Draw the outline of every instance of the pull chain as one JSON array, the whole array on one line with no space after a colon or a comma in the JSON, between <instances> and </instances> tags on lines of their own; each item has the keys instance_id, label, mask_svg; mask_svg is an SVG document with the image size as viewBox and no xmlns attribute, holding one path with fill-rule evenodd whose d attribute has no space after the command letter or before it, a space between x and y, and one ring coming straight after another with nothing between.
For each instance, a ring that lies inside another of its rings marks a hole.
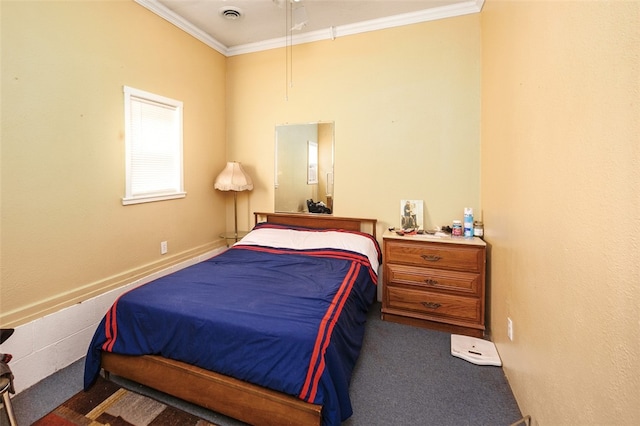
<instances>
[{"instance_id":1,"label":"pull chain","mask_svg":"<svg viewBox=\"0 0 640 426\"><path fill-rule=\"evenodd\" d=\"M292 41L291 36L290 26L292 19L292 8L290 0L285 0L285 100L288 101L289 87L291 83L291 61L292 63L291 54L292 51L291 46Z\"/></svg>"}]
</instances>

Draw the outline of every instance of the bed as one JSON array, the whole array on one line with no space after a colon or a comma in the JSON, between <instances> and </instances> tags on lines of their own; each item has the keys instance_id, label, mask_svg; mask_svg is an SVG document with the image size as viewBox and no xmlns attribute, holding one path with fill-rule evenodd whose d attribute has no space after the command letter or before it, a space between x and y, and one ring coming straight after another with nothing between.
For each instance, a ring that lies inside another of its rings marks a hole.
<instances>
[{"instance_id":1,"label":"bed","mask_svg":"<svg viewBox=\"0 0 640 426\"><path fill-rule=\"evenodd\" d=\"M350 378L361 349L367 310L376 297L377 274L382 255L375 237L377 220L303 214L255 213L255 228L244 238L223 253L125 293L109 309L95 333L87 353L84 384L89 389L101 371L131 380L250 424L261 425L338 425L352 414L348 389Z\"/></svg>"}]
</instances>

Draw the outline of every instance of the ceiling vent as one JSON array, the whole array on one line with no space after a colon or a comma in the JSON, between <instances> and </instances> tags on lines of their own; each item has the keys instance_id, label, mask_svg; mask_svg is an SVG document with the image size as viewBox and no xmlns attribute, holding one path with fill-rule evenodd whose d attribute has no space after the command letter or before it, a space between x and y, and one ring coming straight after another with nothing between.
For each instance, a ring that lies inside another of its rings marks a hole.
<instances>
[{"instance_id":1,"label":"ceiling vent","mask_svg":"<svg viewBox=\"0 0 640 426\"><path fill-rule=\"evenodd\" d=\"M222 17L229 20L236 20L240 19L243 15L242 10L236 7L223 7L225 8L221 8L219 12Z\"/></svg>"}]
</instances>

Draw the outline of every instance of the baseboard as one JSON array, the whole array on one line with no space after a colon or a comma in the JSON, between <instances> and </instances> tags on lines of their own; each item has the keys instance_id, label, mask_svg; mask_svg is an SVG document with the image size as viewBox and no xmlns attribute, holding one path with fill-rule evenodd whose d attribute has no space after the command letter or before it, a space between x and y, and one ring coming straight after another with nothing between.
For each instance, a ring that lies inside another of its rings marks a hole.
<instances>
[{"instance_id":1,"label":"baseboard","mask_svg":"<svg viewBox=\"0 0 640 426\"><path fill-rule=\"evenodd\" d=\"M178 262L159 270L140 276L140 274L129 274L129 280L117 287L83 301L15 327L15 332L0 348L0 352L13 354L13 358L9 365L15 377L14 382L16 394L34 385L50 375L84 357L95 330L107 310L120 295L134 288L209 258L225 250L227 247L219 247L209 251L187 259L183 256Z\"/></svg>"}]
</instances>

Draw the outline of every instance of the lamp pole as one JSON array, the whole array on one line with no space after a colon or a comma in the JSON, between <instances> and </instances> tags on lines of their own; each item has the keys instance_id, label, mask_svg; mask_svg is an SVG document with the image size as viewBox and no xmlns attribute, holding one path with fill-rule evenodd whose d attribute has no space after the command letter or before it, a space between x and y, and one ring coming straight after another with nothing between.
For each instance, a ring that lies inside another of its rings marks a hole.
<instances>
[{"instance_id":1,"label":"lamp pole","mask_svg":"<svg viewBox=\"0 0 640 426\"><path fill-rule=\"evenodd\" d=\"M238 239L238 235L237 216L237 191L233 191L234 195L234 234L235 240L237 243Z\"/></svg>"}]
</instances>

